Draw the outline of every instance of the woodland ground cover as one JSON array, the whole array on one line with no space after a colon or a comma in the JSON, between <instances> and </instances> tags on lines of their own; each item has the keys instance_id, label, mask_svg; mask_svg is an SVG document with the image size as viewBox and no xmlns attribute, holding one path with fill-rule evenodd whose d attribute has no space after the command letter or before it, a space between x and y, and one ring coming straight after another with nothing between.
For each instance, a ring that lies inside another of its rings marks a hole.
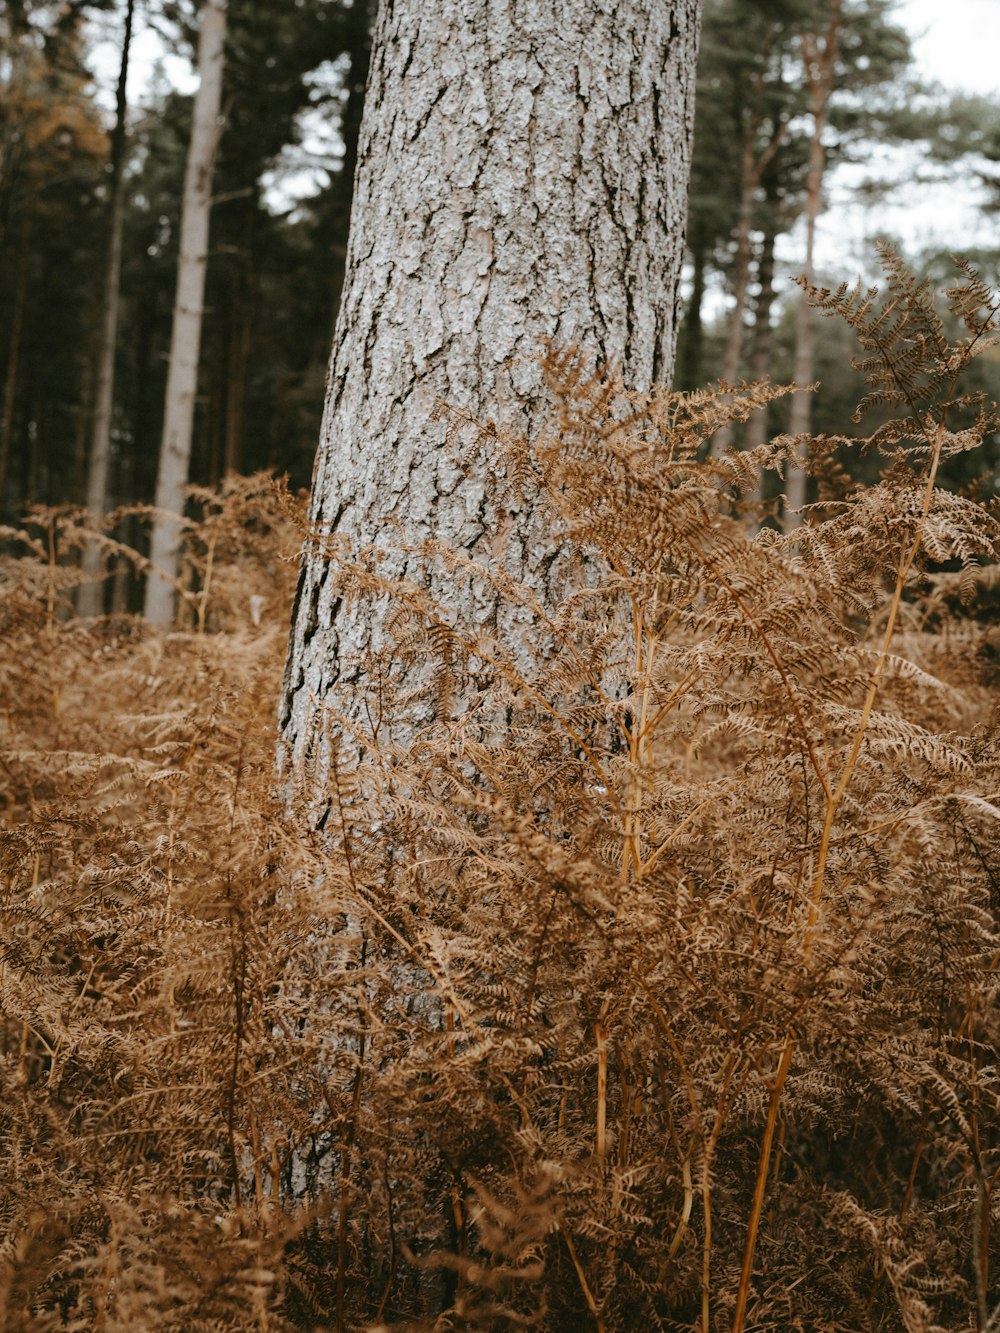
<instances>
[{"instance_id":1,"label":"woodland ground cover","mask_svg":"<svg viewBox=\"0 0 1000 1333\"><path fill-rule=\"evenodd\" d=\"M496 567L430 542L412 551L413 580L385 582L374 553L329 550L345 597L390 600L392 641L359 668L350 696L331 706L303 773L274 784L275 713L302 521L298 503L259 475L194 495L181 628L163 635L126 616L81 622L68 613L84 522L79 511L37 509L3 538L0 666L3 748L0 1172L0 1320L7 1329L711 1329L952 1330L995 1327L1000 1100L995 968L1000 954L1000 724L995 607L996 500L935 487L940 462L996 430L993 405L956 389L956 376L996 326L996 297L965 272L950 299L965 332L949 341L927 293L887 256L888 302L862 292L813 295L861 336L874 404L893 408L870 445L885 454L882 480L860 487L841 463L844 439L812 442L820 501L797 533L757 532L748 505L763 469L783 466L794 440L700 462L720 423L746 417L779 391L758 384L733 395L628 394L614 377L588 377L573 354L548 354L553 426L540 443L489 438L507 460L504 500L529 490L548 505L558 549L588 553L578 591L547 609ZM522 642L456 621L417 570L484 583L536 637ZM393 724L419 718L404 742Z\"/></svg>"}]
</instances>

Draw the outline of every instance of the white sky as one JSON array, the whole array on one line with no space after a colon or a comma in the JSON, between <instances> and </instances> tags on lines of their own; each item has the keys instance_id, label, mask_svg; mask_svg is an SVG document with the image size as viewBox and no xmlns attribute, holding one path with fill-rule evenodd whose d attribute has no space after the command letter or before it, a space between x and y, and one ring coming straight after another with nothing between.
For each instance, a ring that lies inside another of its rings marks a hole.
<instances>
[{"instance_id":1,"label":"white sky","mask_svg":"<svg viewBox=\"0 0 1000 1333\"><path fill-rule=\"evenodd\" d=\"M914 34L914 49L918 64L928 75L947 85L981 93L1000 92L1000 0L901 0L898 11L899 20Z\"/></svg>"},{"instance_id":2,"label":"white sky","mask_svg":"<svg viewBox=\"0 0 1000 1333\"><path fill-rule=\"evenodd\" d=\"M818 224L817 262L834 276L852 278L860 271L870 275L873 266L872 241L881 235L901 242L908 250L947 249L960 253L975 246L1000 246L1000 223L978 207L981 191L977 181L914 184L915 175L938 174L913 149L883 148L872 161L860 168L844 168L833 174L827 189L829 207ZM1000 0L899 0L894 16L912 33L917 78L929 85L938 83L949 90L1000 97ZM862 207L853 195L851 185L882 173L898 186L879 201ZM802 238L794 234L785 241L782 256L793 272L803 248Z\"/></svg>"}]
</instances>

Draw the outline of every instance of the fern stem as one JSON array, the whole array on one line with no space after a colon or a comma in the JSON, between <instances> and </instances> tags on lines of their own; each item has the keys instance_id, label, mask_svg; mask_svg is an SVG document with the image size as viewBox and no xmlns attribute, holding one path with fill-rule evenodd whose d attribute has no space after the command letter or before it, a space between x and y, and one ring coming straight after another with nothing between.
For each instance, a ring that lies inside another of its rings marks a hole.
<instances>
[{"instance_id":1,"label":"fern stem","mask_svg":"<svg viewBox=\"0 0 1000 1333\"><path fill-rule=\"evenodd\" d=\"M856 768L889 657L889 652L907 578L920 548L925 524L933 501L934 487L940 461L943 431L941 426L934 441L930 467L924 492L921 512L911 544L899 567L878 659L868 689L851 749L835 789L827 794L827 804L811 895L804 947L804 958L810 956L825 884L826 869L833 827L839 808Z\"/></svg>"},{"instance_id":2,"label":"fern stem","mask_svg":"<svg viewBox=\"0 0 1000 1333\"><path fill-rule=\"evenodd\" d=\"M879 658L870 683L852 746L836 787L832 790L824 783L827 802L812 889L803 948L803 960L807 961L811 955L825 885L826 871L832 832L839 808L855 770L884 673L907 578L920 547L924 528L933 500L934 486L940 461L943 427L939 427L934 442L921 512L913 539L898 570ZM743 1333L756 1244L766 1191L772 1147L782 1094L795 1050L795 1032L789 1030L770 1098L742 1266L732 1333Z\"/></svg>"},{"instance_id":3,"label":"fern stem","mask_svg":"<svg viewBox=\"0 0 1000 1333\"><path fill-rule=\"evenodd\" d=\"M606 1025L606 1014L607 1004L602 1009L601 1019L596 1023L594 1029L597 1051L596 1154L599 1168L603 1171L606 1159L607 1137L607 1094L608 1072L608 1031Z\"/></svg>"},{"instance_id":4,"label":"fern stem","mask_svg":"<svg viewBox=\"0 0 1000 1333\"><path fill-rule=\"evenodd\" d=\"M559 1230L562 1235L575 1270L580 1287L588 1308L595 1322L596 1333L606 1333L606 1325L587 1279L571 1237L564 1223L560 1220L558 1224Z\"/></svg>"},{"instance_id":5,"label":"fern stem","mask_svg":"<svg viewBox=\"0 0 1000 1333\"><path fill-rule=\"evenodd\" d=\"M731 1082L740 1056L732 1049L726 1059L721 1090L712 1129L703 1154L702 1173L702 1194L703 1228L701 1287L701 1333L711 1333L710 1301L711 1296L712 1220L712 1165L717 1145L728 1114L730 1104L729 1093ZM740 1083L741 1090L746 1078L746 1073Z\"/></svg>"},{"instance_id":6,"label":"fern stem","mask_svg":"<svg viewBox=\"0 0 1000 1333\"><path fill-rule=\"evenodd\" d=\"M770 1168L771 1151L778 1120L779 1107L794 1053L794 1033L787 1034L773 1085L769 1103L744 1251L732 1329L732 1333L743 1333L752 1277L756 1243L763 1211Z\"/></svg>"}]
</instances>

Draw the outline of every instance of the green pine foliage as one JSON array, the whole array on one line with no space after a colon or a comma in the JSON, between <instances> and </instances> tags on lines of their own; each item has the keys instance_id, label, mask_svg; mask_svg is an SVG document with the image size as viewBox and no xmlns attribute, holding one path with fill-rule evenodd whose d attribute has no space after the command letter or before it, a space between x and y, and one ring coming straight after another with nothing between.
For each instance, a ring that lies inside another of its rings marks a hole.
<instances>
[{"instance_id":1,"label":"green pine foliage","mask_svg":"<svg viewBox=\"0 0 1000 1333\"><path fill-rule=\"evenodd\" d=\"M63 610L76 573L60 554L80 525L71 515L37 510L0 568L3 756L0 1322L9 1329L808 1330L984 1330L997 1322L999 1124L995 963L1000 955L1000 722L996 634L981 614L995 585L1000 525L994 504L937 487L941 461L996 429L995 408L961 389L963 372L999 329L997 297L965 270L948 299L965 332L950 339L927 291L886 254L887 291L812 294L858 333L871 396L894 414L862 443L883 456L883 477L863 488L837 462L845 437L815 442L819 502L790 537L747 523L762 469L783 469L792 441L702 462L710 436L781 393L763 384L732 395L627 392L614 374L591 375L571 350L545 355L554 413L533 444L483 426L478 451L506 462L496 501L535 504L569 591L560 606L545 605L490 561L431 542L411 551L411 580L387 582L375 553L327 545L343 596L388 610L386 643L324 707L304 769L273 781L274 712L301 519L297 505L257 477L200 496L202 518L189 526L188 627L160 638L124 617L82 625ZM488 624L461 624L442 588L470 582L498 612Z\"/></svg>"}]
</instances>

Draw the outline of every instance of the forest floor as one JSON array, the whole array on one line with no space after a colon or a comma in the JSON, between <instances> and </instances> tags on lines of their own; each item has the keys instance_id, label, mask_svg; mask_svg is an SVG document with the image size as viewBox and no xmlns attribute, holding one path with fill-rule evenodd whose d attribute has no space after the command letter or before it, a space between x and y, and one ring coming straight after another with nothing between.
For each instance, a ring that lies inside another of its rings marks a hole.
<instances>
[{"instance_id":1,"label":"forest floor","mask_svg":"<svg viewBox=\"0 0 1000 1333\"><path fill-rule=\"evenodd\" d=\"M317 841L275 791L277 710L300 533L292 503L259 477L202 498L203 521L190 527L182 628L161 634L129 614L82 622L70 613L76 516L37 511L0 571L2 1038L0 1327L42 1329L575 1328L707 1327L706 1300L727 1321L733 1308L762 1130L786 1050L796 1058L782 1104L760 1260L768 1281L749 1291L758 1327L957 1329L989 1298L989 1206L1000 1160L995 967L1000 947L996 788L1000 644L987 607L996 590L987 568L963 607L956 574L905 605L892 666L832 852L829 921L815 934L802 879L819 843L814 782L770 653L790 655L828 623L813 584L790 564L759 605L775 607L788 588L799 599L775 626L741 639L725 603L675 633L667 670L686 681L696 662L705 683L668 718L642 780L649 834L630 833L607 804L634 767L619 743L584 753L565 738L606 719L574 699L581 620L564 629L573 669L539 677L535 694L571 699L557 715L497 684L521 719L498 748L437 718L409 757L377 744L364 771L328 770L331 813ZM857 648L814 639L795 666L810 720L863 697L872 659L862 634ZM707 530L728 585L762 553L716 523ZM844 542L838 588L855 588L857 549ZM588 691L607 677L598 653Z\"/></svg>"}]
</instances>

